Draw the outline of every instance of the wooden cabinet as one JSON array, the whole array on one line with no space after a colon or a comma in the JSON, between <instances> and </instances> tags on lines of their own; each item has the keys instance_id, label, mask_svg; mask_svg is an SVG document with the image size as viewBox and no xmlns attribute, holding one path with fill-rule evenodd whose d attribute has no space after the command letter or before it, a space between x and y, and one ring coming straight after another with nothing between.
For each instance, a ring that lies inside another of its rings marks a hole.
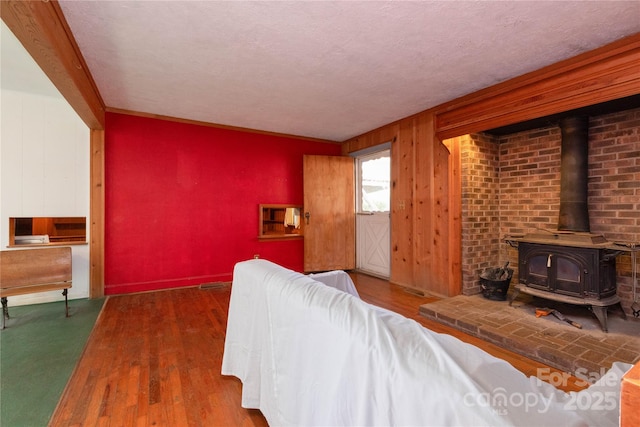
<instances>
[{"instance_id":1,"label":"wooden cabinet","mask_svg":"<svg viewBox=\"0 0 640 427\"><path fill-rule=\"evenodd\" d=\"M297 205L275 204L261 204L259 207L259 239L279 239L300 238L303 236L302 232L301 215L302 207Z\"/></svg>"}]
</instances>

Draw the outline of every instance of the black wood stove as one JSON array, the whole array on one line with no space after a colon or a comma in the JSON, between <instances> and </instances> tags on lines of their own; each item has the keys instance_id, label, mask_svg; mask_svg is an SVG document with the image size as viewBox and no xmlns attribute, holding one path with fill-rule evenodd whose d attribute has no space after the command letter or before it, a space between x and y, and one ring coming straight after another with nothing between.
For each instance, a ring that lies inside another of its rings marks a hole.
<instances>
[{"instance_id":1,"label":"black wood stove","mask_svg":"<svg viewBox=\"0 0 640 427\"><path fill-rule=\"evenodd\" d=\"M561 120L560 125L562 134L561 161L560 210L557 231L548 231L520 236L507 236L506 241L518 248L518 283L510 300L510 304L521 292L548 299L570 304L589 306L600 322L603 331L607 332L607 307L621 304L616 292L616 256L625 250L621 245L607 241L604 236L590 233L589 216L587 201L588 157L588 117L571 117Z\"/></svg>"},{"instance_id":2,"label":"black wood stove","mask_svg":"<svg viewBox=\"0 0 640 427\"><path fill-rule=\"evenodd\" d=\"M617 244L608 242L604 237L587 233L557 233L555 234L532 234L517 238L512 238L511 242L517 242L518 252L518 283L511 298L510 303L522 292L543 298L570 304L589 306L599 321L603 330L607 332L607 307L621 304L616 292L616 256L623 252Z\"/></svg>"}]
</instances>

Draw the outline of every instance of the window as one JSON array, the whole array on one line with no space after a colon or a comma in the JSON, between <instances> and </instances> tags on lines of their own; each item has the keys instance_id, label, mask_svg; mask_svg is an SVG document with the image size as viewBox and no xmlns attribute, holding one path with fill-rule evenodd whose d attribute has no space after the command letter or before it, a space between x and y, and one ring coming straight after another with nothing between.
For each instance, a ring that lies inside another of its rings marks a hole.
<instances>
[{"instance_id":1,"label":"window","mask_svg":"<svg viewBox=\"0 0 640 427\"><path fill-rule=\"evenodd\" d=\"M390 212L390 150L385 150L367 156L363 156L358 158L357 170L359 183L358 190L358 212Z\"/></svg>"}]
</instances>

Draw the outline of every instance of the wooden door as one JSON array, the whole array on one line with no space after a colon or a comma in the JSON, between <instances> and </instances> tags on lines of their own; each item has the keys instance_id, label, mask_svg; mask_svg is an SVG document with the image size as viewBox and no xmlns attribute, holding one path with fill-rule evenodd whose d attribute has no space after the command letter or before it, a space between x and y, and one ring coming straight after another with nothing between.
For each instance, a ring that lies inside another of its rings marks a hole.
<instances>
[{"instance_id":1,"label":"wooden door","mask_svg":"<svg viewBox=\"0 0 640 427\"><path fill-rule=\"evenodd\" d=\"M378 212L368 214L358 213L356 220L356 245L357 261L356 263L358 271L369 273L384 278L390 278L390 216L388 212Z\"/></svg>"},{"instance_id":2,"label":"wooden door","mask_svg":"<svg viewBox=\"0 0 640 427\"><path fill-rule=\"evenodd\" d=\"M358 156L355 163L356 199L356 268L360 271L367 272L385 278L390 278L390 192L391 188L390 169L391 164L390 151L385 145L377 151Z\"/></svg>"},{"instance_id":3,"label":"wooden door","mask_svg":"<svg viewBox=\"0 0 640 427\"><path fill-rule=\"evenodd\" d=\"M304 197L304 212L303 216L304 230L304 272L336 270L347 270L355 268L355 228L354 163L352 158L339 156L304 156L303 163Z\"/></svg>"}]
</instances>

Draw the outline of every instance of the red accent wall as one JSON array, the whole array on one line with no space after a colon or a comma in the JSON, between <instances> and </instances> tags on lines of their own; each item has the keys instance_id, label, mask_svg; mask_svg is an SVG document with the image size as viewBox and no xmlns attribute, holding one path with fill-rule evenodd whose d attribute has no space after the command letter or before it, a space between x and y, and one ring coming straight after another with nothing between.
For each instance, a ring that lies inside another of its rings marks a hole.
<instances>
[{"instance_id":1,"label":"red accent wall","mask_svg":"<svg viewBox=\"0 0 640 427\"><path fill-rule=\"evenodd\" d=\"M118 294L193 285L206 282L231 280L234 263L251 258L256 254L296 271L303 270L303 240L258 242L258 205L262 203L303 204L302 159L304 154L340 155L341 145L270 135L265 135L107 112L105 136L106 151L105 162L105 295Z\"/></svg>"}]
</instances>

